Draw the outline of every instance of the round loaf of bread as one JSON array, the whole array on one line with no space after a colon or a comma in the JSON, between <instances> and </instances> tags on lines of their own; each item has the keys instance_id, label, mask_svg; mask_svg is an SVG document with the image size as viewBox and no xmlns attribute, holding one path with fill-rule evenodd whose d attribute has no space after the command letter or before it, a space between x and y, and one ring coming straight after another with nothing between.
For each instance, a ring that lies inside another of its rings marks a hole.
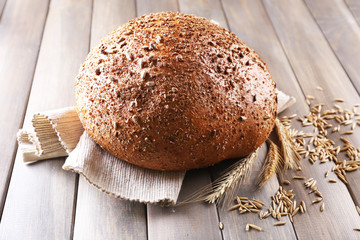
<instances>
[{"instance_id":1,"label":"round loaf of bread","mask_svg":"<svg viewBox=\"0 0 360 240\"><path fill-rule=\"evenodd\" d=\"M275 85L264 63L255 52L241 41L232 33L206 19L180 13L159 13L142 16L130 21L112 32L102 40L98 46L92 49L82 66L76 82L76 97L78 114L86 132L104 149L121 160L146 168L160 170L181 170L206 167L226 159L242 157L252 152L266 140L273 128L277 112L277 97L275 91Z\"/></svg>"}]
</instances>

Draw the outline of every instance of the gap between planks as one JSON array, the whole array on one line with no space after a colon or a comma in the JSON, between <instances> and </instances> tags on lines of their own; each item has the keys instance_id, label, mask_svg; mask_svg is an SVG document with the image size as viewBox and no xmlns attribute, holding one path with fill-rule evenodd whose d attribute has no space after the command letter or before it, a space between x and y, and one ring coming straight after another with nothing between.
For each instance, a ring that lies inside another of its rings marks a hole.
<instances>
[{"instance_id":1,"label":"gap between planks","mask_svg":"<svg viewBox=\"0 0 360 240\"><path fill-rule=\"evenodd\" d=\"M29 63L30 68L27 74L20 73L20 76L16 75L17 79L22 79L23 83L17 83L22 85L26 88L26 92L19 97L17 91L14 96L6 100L16 104L20 100L21 102L19 107L10 109L12 115L17 112L15 115L20 121L14 121L14 123L11 127L7 126L8 130L11 129L8 133L6 132L2 134L1 139L12 145L6 147L2 153L5 153L2 159L5 160L10 159L3 164L3 170L5 169L8 171L2 176L6 175L5 179L0 179L5 183L0 183L0 186L3 185L0 190L2 192L0 200L0 222L2 217L3 211L14 166L17 149L18 147L16 139L16 132L22 127L25 117L26 109L29 100L31 89L39 54L40 46L42 41L45 25L49 10L49 1L45 2L43 7L44 13L40 14L38 13L36 17L39 17L42 24L39 27L35 26L32 28L25 28L30 32L35 33L35 39L24 38L28 32L24 31L15 34L17 29L21 29L22 25L14 24L15 19L23 19L31 18L31 8L26 7L21 8L16 6L16 0L8 4L8 11L5 19L2 18L4 9L5 1L0 2L0 3L0 26L5 23L8 25L0 28L5 29L4 37L6 35L6 31L8 29L10 37L23 34L24 36L20 38L20 43L16 38L4 43L6 44L15 45L8 48L10 55L17 56L22 47L16 44L22 45L22 41L29 41L34 40L33 44L39 46L33 52L33 57L29 56L33 61L33 67ZM14 68L9 67L5 69L4 79L15 77L10 70ZM5 61L10 62L10 66L15 66L17 61L15 58L13 63L11 56L9 61L7 58ZM1 105L2 116L7 116L7 109L3 109ZM7 154L6 151L11 151L12 148L12 152ZM11 81L10 85L16 85ZM11 72L7 76L7 71ZM27 11L24 13L20 10ZM15 15L15 11L19 16ZM7 89L5 85L3 89ZM3 127L6 125L0 125Z\"/></svg>"}]
</instances>

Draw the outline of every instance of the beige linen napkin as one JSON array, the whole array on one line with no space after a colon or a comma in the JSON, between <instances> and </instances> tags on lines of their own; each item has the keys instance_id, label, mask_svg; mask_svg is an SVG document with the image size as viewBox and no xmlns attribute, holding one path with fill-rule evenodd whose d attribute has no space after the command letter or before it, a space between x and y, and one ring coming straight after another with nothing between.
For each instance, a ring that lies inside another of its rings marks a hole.
<instances>
[{"instance_id":1,"label":"beige linen napkin","mask_svg":"<svg viewBox=\"0 0 360 240\"><path fill-rule=\"evenodd\" d=\"M31 127L19 130L18 135L18 141L23 157L23 162L31 162L65 156L70 156L66 159L63 169L73 171L82 175L88 182L96 187L100 190L119 198L137 201L141 202L171 204L176 203L178 195L180 191L183 179L185 175L185 171L177 171L169 172L157 171L141 168L116 158L99 147L84 131L76 113L75 106L46 112L38 113L33 116ZM278 112L281 112L295 102L294 98L287 95L278 90Z\"/></svg>"},{"instance_id":2,"label":"beige linen napkin","mask_svg":"<svg viewBox=\"0 0 360 240\"><path fill-rule=\"evenodd\" d=\"M143 202L170 204L175 204L180 190L185 173L185 171L159 171L151 170L139 167L118 159L99 147L90 137L85 131L81 137L77 147L72 152L66 160L63 169L70 170L81 174L87 181L103 191L116 197Z\"/></svg>"}]
</instances>

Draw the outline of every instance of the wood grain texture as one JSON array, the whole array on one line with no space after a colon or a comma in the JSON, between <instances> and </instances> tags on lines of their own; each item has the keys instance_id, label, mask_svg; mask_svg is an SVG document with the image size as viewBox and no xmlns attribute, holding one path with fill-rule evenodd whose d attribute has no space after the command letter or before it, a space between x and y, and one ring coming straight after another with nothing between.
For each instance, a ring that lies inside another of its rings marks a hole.
<instances>
[{"instance_id":1,"label":"wood grain texture","mask_svg":"<svg viewBox=\"0 0 360 240\"><path fill-rule=\"evenodd\" d=\"M305 94L314 95L320 103L324 103L328 107L332 107L334 97L343 97L349 105L359 101L358 95L340 64L336 58L318 27L312 18L305 5L302 1L277 1L265 0L264 5L276 31L277 35L280 40L295 74ZM360 225L358 215L355 210L354 203L350 197L345 185L341 183L335 184L329 184L324 177L325 172L333 167L333 163L319 164L312 165L307 161L303 161L303 175L307 178L313 177L318 181L317 186L324 196L324 200L327 206L327 211L320 213L318 204L310 204L313 199L304 191L303 182L299 181L293 181L294 192L308 204L308 214L304 214L299 217L299 220L294 223L297 235L301 239L308 239L309 237L334 238L332 237L350 239L358 237L352 229ZM359 173L356 172L348 176L349 183L351 181L351 191L358 193L355 181ZM329 137L338 143L339 135L333 134ZM356 136L350 138L355 145L359 145ZM316 90L317 85L323 87L324 91L320 92ZM286 176L289 178L293 175L289 171ZM302 105L304 105L304 101L300 99ZM356 197L354 193L352 197Z\"/></svg>"},{"instance_id":2,"label":"wood grain texture","mask_svg":"<svg viewBox=\"0 0 360 240\"><path fill-rule=\"evenodd\" d=\"M100 191L83 180L81 178L79 185L74 231L74 239L82 239L86 240L97 239L130 239L139 240L147 238L146 214L146 210L143 204L118 199L105 193Z\"/></svg>"},{"instance_id":3,"label":"wood grain texture","mask_svg":"<svg viewBox=\"0 0 360 240\"><path fill-rule=\"evenodd\" d=\"M208 20L212 20L216 21L219 25L227 29L228 29L228 25L223 11L222 9L221 2L218 0L201 0L197 1L189 0L179 0L179 7L181 12L188 14L194 14L194 15L207 18Z\"/></svg>"},{"instance_id":4,"label":"wood grain texture","mask_svg":"<svg viewBox=\"0 0 360 240\"><path fill-rule=\"evenodd\" d=\"M21 125L26 108L27 101L29 96L32 80L35 69L36 63L46 19L49 1L44 1L24 2L20 0L8 1L7 7L0 21L0 71L1 75L0 88L0 150L1 154L0 163L0 217L2 211L10 178L14 160L14 156L16 149L16 133Z\"/></svg>"},{"instance_id":5,"label":"wood grain texture","mask_svg":"<svg viewBox=\"0 0 360 240\"><path fill-rule=\"evenodd\" d=\"M218 219L215 205L201 202L196 203L190 203L182 206L172 207L164 207L148 204L148 240L175 239L222 239L221 233L218 224ZM195 191L210 183L210 178L207 169L197 170L187 171L179 197L180 201Z\"/></svg>"},{"instance_id":6,"label":"wood grain texture","mask_svg":"<svg viewBox=\"0 0 360 240\"><path fill-rule=\"evenodd\" d=\"M136 17L136 9L135 2L131 0L124 0L120 1L116 0L94 0L93 15L92 20L91 43L91 48L96 46L100 40L113 30L119 27L119 26Z\"/></svg>"},{"instance_id":7,"label":"wood grain texture","mask_svg":"<svg viewBox=\"0 0 360 240\"><path fill-rule=\"evenodd\" d=\"M349 108L360 99L349 78L359 80L356 70L358 45L358 29L341 0L330 0L325 2L305 0L306 5L300 0L221 0L227 16L222 13L220 2L215 0L202 0L198 1L178 0L181 11L213 19L226 28L226 17L232 31L251 47L255 49L266 63L279 88L297 99L297 103L283 114L303 115L309 111L304 101L304 95L311 94L330 108L334 103L332 98L339 97L346 99L342 106ZM75 218L74 239L146 239L146 211L144 205L122 201L100 192L80 178L77 192L75 175L61 170L63 159L57 159L25 166L17 155L0 227L0 239L72 239L72 218ZM240 215L236 212L229 212L218 209L220 219L225 224L222 233L218 228L218 216L215 206L197 203L174 208L163 208L149 204L147 212L150 239L286 239L292 239L296 236L300 239L357 239L359 234L351 229L360 226L359 217L355 209L355 204L360 205L359 172L348 174L349 190L343 183L329 184L323 174L332 167L332 163L311 165L307 160L302 165L303 172L289 171L280 178L290 180L292 184L286 188L295 190L296 199L306 201L309 213L296 216L294 226L288 223L281 227L272 227L273 219L259 220L255 214ZM91 0L66 1L52 0L30 98L26 119L30 119L32 111L50 109L74 104L73 93L73 80L90 47L108 32L135 15L135 1L127 0L94 0L93 23L90 34L91 16ZM12 166L11 161L16 150L15 133L21 123L35 68L49 1L29 1L7 0L5 10L0 20L0 71L3 77L0 83L0 111L7 114L0 115L0 150L2 154L0 160L0 193L3 202ZM252 184L256 171L237 193L262 200L268 205L270 196L279 188L275 176L259 191L255 191ZM307 178L314 177L326 203L326 210L320 214L319 205L311 205L314 195L309 195L302 181L291 180L293 175L303 175ZM152 1L138 0L136 3L139 15L151 12L178 10L177 1ZM209 182L209 175L207 170L189 172L181 196ZM360 23L360 3L356 0L344 0L357 22ZM247 222L261 226L265 232L243 232ZM348 137L356 146L360 146L359 135L356 128L356 135ZM263 156L255 163L254 170L259 168ZM318 85L324 88L323 93L316 90ZM333 134L330 138L339 139L339 134ZM302 129L299 123L294 122L295 128Z\"/></svg>"},{"instance_id":8,"label":"wood grain texture","mask_svg":"<svg viewBox=\"0 0 360 240\"><path fill-rule=\"evenodd\" d=\"M348 7L352 13L354 17L358 23L359 25L360 23L360 2L357 0L344 0Z\"/></svg>"},{"instance_id":9,"label":"wood grain texture","mask_svg":"<svg viewBox=\"0 0 360 240\"><path fill-rule=\"evenodd\" d=\"M11 180L0 227L0 239L70 239L72 225L74 196L76 188L75 183L76 175L72 173L63 171L61 167L64 159L56 159L29 165L24 164L19 153L16 158ZM34 111L45 110L74 105L74 79L83 60L88 50L91 18L91 0L68 1L55 0L51 2L33 83L25 120L29 121Z\"/></svg>"},{"instance_id":10,"label":"wood grain texture","mask_svg":"<svg viewBox=\"0 0 360 240\"><path fill-rule=\"evenodd\" d=\"M136 0L137 13L137 17L145 14L161 12L165 12L169 11L171 12L175 12L179 11L178 6L177 0L158 0L154 1L142 0Z\"/></svg>"},{"instance_id":11,"label":"wood grain texture","mask_svg":"<svg viewBox=\"0 0 360 240\"><path fill-rule=\"evenodd\" d=\"M331 47L341 63L343 67L352 81L356 88L358 93L360 93L360 69L358 64L360 61L360 28L359 26L346 5L343 0L330 0L326 1L316 0L305 0L305 2L329 43Z\"/></svg>"},{"instance_id":12,"label":"wood grain texture","mask_svg":"<svg viewBox=\"0 0 360 240\"><path fill-rule=\"evenodd\" d=\"M144 204L135 203L115 198L100 191L80 177L78 189L78 194L77 198L74 231L74 239L146 239L147 234L146 219L146 209ZM94 0L93 13L91 32L91 47L96 46L100 40L113 30L122 24L135 17L135 6L134 2L130 0L125 1L105 0Z\"/></svg>"}]
</instances>

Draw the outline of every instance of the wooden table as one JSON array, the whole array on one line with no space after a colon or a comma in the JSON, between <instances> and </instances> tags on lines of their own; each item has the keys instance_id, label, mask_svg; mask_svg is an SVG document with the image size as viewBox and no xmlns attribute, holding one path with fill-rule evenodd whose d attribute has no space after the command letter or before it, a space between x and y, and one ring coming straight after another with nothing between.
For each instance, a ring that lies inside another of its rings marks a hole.
<instances>
[{"instance_id":1,"label":"wooden table","mask_svg":"<svg viewBox=\"0 0 360 240\"><path fill-rule=\"evenodd\" d=\"M297 103L283 114L305 115L309 110L304 97L309 94L316 97L319 102L332 106L334 97L342 97L349 108L360 101L360 2L356 0L227 0L158 0L154 1L140 0L135 1L127 0L0 0L0 153L0 239L238 239L360 239L360 233L352 230L360 225L360 218L354 206L360 204L360 171L348 174L349 186L342 183L330 184L323 174L333 166L332 162L322 164L303 161L301 174L308 178L313 177L317 180L326 204L326 210L320 214L319 205L312 204L302 181L294 181L291 185L298 199L304 199L308 204L308 212L295 217L293 225L287 220L286 226L274 227L275 219L260 220L257 214L240 215L237 211L230 212L214 205L195 203L177 207L164 208L154 205L134 203L113 198L97 190L77 175L62 170L63 158L45 161L29 165L24 164L17 149L16 132L31 117L33 112L74 105L74 79L82 62L91 48L112 29L139 15L161 11L178 11L199 15L216 21L239 36L243 41L256 50L266 63L279 89L297 98ZM256 198L270 204L270 196L276 192L281 181L274 176L262 189L256 191L253 183L267 149L263 148L250 179L238 190L238 195ZM181 196L209 182L214 173L213 168L187 172ZM360 146L360 131L357 127L349 138L355 146ZM245 231L246 222L262 226L263 232ZM282 178L291 179L295 172L289 171ZM219 220L225 225L223 230L218 229ZM338 139L340 134L332 134L333 139ZM324 91L315 90L320 85Z\"/></svg>"}]
</instances>

